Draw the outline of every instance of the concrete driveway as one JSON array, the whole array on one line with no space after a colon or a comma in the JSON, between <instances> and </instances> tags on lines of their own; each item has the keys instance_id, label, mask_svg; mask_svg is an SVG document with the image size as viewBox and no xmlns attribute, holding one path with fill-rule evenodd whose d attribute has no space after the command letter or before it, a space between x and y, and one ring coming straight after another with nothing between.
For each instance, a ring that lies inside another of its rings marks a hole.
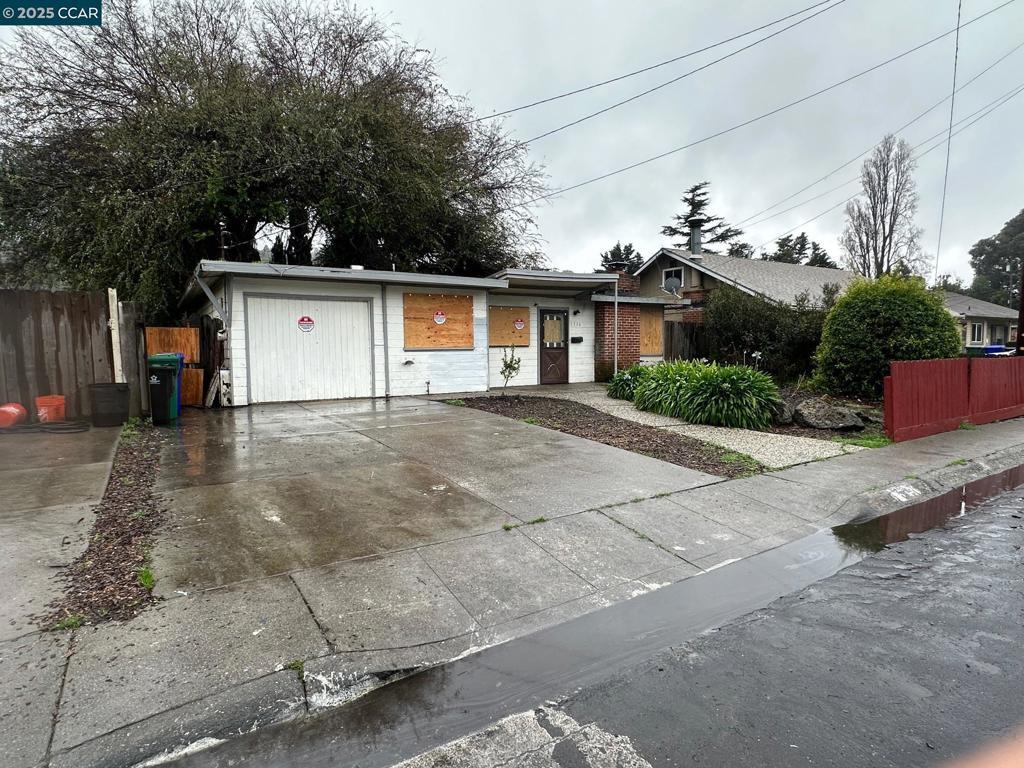
<instances>
[{"instance_id":1,"label":"concrete driveway","mask_svg":"<svg viewBox=\"0 0 1024 768\"><path fill-rule=\"evenodd\" d=\"M535 609L589 590L576 574L531 538L510 535L506 529L543 517L549 520L599 507L704 485L718 478L578 438L474 410L405 397L391 401L355 401L268 405L230 411L189 413L162 456L159 484L172 519L154 554L159 594L168 596L376 555L415 550L440 574L450 559L455 570L493 569L496 558L529 567L515 576L554 594L534 597ZM663 568L664 552L647 545L647 554L629 572L628 579ZM637 538L623 527L617 534L625 540ZM349 575L326 578L350 583ZM480 608L474 619L492 609Z\"/></svg>"}]
</instances>

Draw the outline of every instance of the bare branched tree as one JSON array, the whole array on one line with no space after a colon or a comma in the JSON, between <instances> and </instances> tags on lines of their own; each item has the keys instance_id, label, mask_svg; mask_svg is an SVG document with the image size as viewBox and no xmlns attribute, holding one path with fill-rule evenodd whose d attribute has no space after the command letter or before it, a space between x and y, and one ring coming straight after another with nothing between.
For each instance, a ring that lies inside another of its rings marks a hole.
<instances>
[{"instance_id":1,"label":"bare branched tree","mask_svg":"<svg viewBox=\"0 0 1024 768\"><path fill-rule=\"evenodd\" d=\"M928 260L921 250L919 241L922 230L913 222L919 203L913 174L916 164L911 148L906 141L887 134L864 162L861 171L862 195L846 205L847 223L840 239L845 265L850 269L869 278L876 278L890 273L919 274L925 270Z\"/></svg>"}]
</instances>

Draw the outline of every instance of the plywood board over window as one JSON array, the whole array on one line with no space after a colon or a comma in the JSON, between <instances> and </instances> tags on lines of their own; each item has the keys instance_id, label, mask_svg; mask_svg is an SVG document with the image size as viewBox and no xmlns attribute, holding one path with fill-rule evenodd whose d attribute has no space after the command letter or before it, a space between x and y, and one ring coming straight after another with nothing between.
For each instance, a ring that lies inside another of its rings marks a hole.
<instances>
[{"instance_id":1,"label":"plywood board over window","mask_svg":"<svg viewBox=\"0 0 1024 768\"><path fill-rule=\"evenodd\" d=\"M663 338L664 322L663 306L658 305L641 305L640 310L640 355L664 355L664 342Z\"/></svg>"},{"instance_id":2,"label":"plywood board over window","mask_svg":"<svg viewBox=\"0 0 1024 768\"><path fill-rule=\"evenodd\" d=\"M457 349L474 349L473 313L473 296L432 293L404 293L403 298L404 330L404 349L409 350Z\"/></svg>"},{"instance_id":3,"label":"plywood board over window","mask_svg":"<svg viewBox=\"0 0 1024 768\"><path fill-rule=\"evenodd\" d=\"M523 347L529 346L530 340L530 307L490 306L489 311L488 329L489 333L489 347L506 347L510 346Z\"/></svg>"}]
</instances>

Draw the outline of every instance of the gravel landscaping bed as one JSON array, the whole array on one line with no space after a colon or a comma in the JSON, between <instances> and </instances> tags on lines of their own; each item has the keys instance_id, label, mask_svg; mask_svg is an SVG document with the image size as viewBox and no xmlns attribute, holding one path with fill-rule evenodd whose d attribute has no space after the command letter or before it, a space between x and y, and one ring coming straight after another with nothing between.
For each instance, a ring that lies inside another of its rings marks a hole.
<instances>
[{"instance_id":1,"label":"gravel landscaping bed","mask_svg":"<svg viewBox=\"0 0 1024 768\"><path fill-rule=\"evenodd\" d=\"M764 467L746 455L707 444L701 441L613 416L581 403L564 399L514 395L505 397L497 396L467 398L463 401L466 406L535 424L707 473L730 478L745 476L763 471Z\"/></svg>"},{"instance_id":2,"label":"gravel landscaping bed","mask_svg":"<svg viewBox=\"0 0 1024 768\"><path fill-rule=\"evenodd\" d=\"M86 550L60 575L66 585L64 595L48 606L48 613L39 618L39 624L45 629L64 629L111 619L129 619L155 600L151 592L153 577L147 566L148 551L164 514L151 490L155 482L162 439L158 430L151 427L127 425L122 433L103 498L97 507Z\"/></svg>"}]
</instances>

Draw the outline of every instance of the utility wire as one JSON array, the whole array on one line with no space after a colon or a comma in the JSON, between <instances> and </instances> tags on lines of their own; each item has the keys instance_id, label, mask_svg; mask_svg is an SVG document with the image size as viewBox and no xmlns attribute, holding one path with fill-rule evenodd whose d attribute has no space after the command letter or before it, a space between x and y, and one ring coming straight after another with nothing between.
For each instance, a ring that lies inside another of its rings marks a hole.
<instances>
[{"instance_id":1,"label":"utility wire","mask_svg":"<svg viewBox=\"0 0 1024 768\"><path fill-rule=\"evenodd\" d=\"M750 224L749 227L754 227L779 216L802 207L811 202L860 180L860 174L840 184L814 196L806 199L794 205L764 217ZM1024 87L1024 83L1008 91L952 124L957 126L968 121L974 116L1000 102L1015 95L1020 87ZM943 129L913 146L914 150L947 133L947 128ZM873 147L862 154L870 153Z\"/></svg>"},{"instance_id":2,"label":"utility wire","mask_svg":"<svg viewBox=\"0 0 1024 768\"><path fill-rule=\"evenodd\" d=\"M757 116L686 144L617 169L536 197L519 204L527 205L565 193L595 183L667 157L752 124L805 102L897 61L954 33L956 29L951 29L888 59L819 90ZM999 5L962 24L961 28L966 27L1017 1L1006 0Z\"/></svg>"},{"instance_id":3,"label":"utility wire","mask_svg":"<svg viewBox=\"0 0 1024 768\"><path fill-rule=\"evenodd\" d=\"M468 123L473 123L518 112L605 86L685 59L740 39L795 17L833 1L834 0L821 0L821 1L790 14L774 20L760 26L681 55L617 76L598 82L508 109L473 119Z\"/></svg>"},{"instance_id":4,"label":"utility wire","mask_svg":"<svg viewBox=\"0 0 1024 768\"><path fill-rule=\"evenodd\" d=\"M1024 92L1024 82L986 108L982 108L985 112L961 127L950 136L929 148L917 156L917 160L944 145L954 136L958 135L1014 98ZM859 192L844 199L788 230L758 245L754 250L759 250L773 243L778 239L794 232L819 219L839 207L855 199L861 193ZM917 148L946 132L942 131L915 146Z\"/></svg>"},{"instance_id":5,"label":"utility wire","mask_svg":"<svg viewBox=\"0 0 1024 768\"><path fill-rule=\"evenodd\" d=\"M950 159L953 122L955 103L956 86L958 63L959 36L962 0L958 0L957 21L957 31L955 39L952 84L950 107L948 137L946 145L946 153L941 202L940 207L940 216L935 257L934 272L934 279L937 280L939 262L941 254L941 247Z\"/></svg>"},{"instance_id":6,"label":"utility wire","mask_svg":"<svg viewBox=\"0 0 1024 768\"><path fill-rule=\"evenodd\" d=\"M734 226L741 227L755 218L760 220L751 226L755 226L765 219L759 219L763 214L784 203L822 182L844 168L852 164L870 152L877 145L873 145L857 155L804 187L759 211L737 222ZM1018 50L1024 46L1023 40L987 67L976 74L957 88L956 92L963 90ZM888 132L894 134L900 133L929 114L952 97L946 96L897 129ZM772 216L785 212L781 211Z\"/></svg>"},{"instance_id":7,"label":"utility wire","mask_svg":"<svg viewBox=\"0 0 1024 768\"><path fill-rule=\"evenodd\" d=\"M572 121L559 126L526 140L521 144L529 144L557 133L630 103L711 67L755 46L779 35L817 16L843 4L847 0L838 0L832 4L810 15L714 60L669 80L634 95Z\"/></svg>"}]
</instances>

